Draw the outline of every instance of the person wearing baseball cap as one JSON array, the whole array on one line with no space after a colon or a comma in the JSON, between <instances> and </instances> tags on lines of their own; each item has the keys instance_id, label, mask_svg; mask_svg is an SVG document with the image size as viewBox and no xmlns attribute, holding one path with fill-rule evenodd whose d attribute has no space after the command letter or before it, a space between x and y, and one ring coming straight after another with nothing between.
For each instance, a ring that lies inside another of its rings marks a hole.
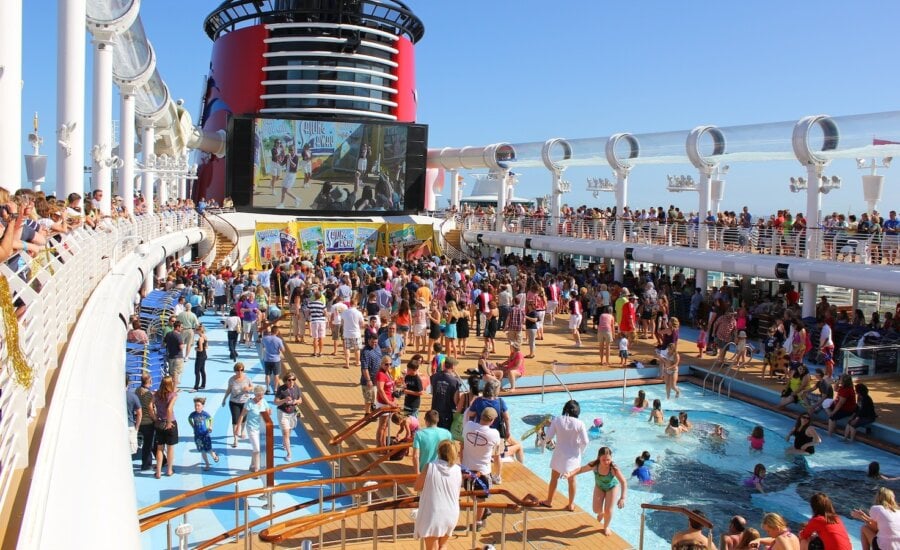
<instances>
[{"instance_id":1,"label":"person wearing baseball cap","mask_svg":"<svg viewBox=\"0 0 900 550\"><path fill-rule=\"evenodd\" d=\"M484 499L489 492L491 485L491 466L493 458L501 449L501 440L499 432L491 426L498 417L498 411L492 407L487 407L482 410L477 422L470 420L465 423L463 429L463 439L464 443L461 464L464 475L464 489L481 493L477 498ZM476 530L480 530L484 524L484 508L479 508L476 526Z\"/></svg>"}]
</instances>

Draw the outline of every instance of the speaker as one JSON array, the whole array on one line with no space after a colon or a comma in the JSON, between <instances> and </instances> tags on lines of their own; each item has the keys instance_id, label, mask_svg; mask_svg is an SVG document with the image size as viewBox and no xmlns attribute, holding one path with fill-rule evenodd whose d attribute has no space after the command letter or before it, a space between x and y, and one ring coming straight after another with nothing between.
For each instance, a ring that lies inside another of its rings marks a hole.
<instances>
[{"instance_id":1,"label":"speaker","mask_svg":"<svg viewBox=\"0 0 900 550\"><path fill-rule=\"evenodd\" d=\"M225 195L232 197L235 207L250 206L252 200L253 192L254 151L253 138L253 119L244 117L232 117L228 122L226 144L227 148L226 163Z\"/></svg>"}]
</instances>

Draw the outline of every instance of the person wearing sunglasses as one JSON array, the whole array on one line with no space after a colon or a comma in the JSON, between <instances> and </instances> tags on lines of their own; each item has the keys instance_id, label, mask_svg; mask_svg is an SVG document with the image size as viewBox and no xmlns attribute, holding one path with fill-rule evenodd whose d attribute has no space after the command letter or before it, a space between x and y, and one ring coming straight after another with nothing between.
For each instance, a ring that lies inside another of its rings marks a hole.
<instances>
[{"instance_id":1,"label":"person wearing sunglasses","mask_svg":"<svg viewBox=\"0 0 900 550\"><path fill-rule=\"evenodd\" d=\"M286 452L286 460L290 461L292 457L291 450L291 433L296 428L299 412L299 406L302 402L302 393L297 383L295 374L286 371L282 376L283 384L276 389L274 403L278 410L278 419L282 432L283 447Z\"/></svg>"}]
</instances>

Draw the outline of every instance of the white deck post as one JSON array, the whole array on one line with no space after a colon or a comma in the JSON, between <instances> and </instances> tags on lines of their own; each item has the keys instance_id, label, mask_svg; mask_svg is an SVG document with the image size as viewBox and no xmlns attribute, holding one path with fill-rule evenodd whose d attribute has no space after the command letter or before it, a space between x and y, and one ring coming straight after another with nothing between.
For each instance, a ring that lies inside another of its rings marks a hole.
<instances>
[{"instance_id":1,"label":"white deck post","mask_svg":"<svg viewBox=\"0 0 900 550\"><path fill-rule=\"evenodd\" d=\"M135 100L132 89L120 86L120 131L119 156L122 162L119 172L119 177L121 192L126 210L129 214L133 213L134 205L134 165L135 161L134 154L135 126Z\"/></svg>"},{"instance_id":2,"label":"white deck post","mask_svg":"<svg viewBox=\"0 0 900 550\"><path fill-rule=\"evenodd\" d=\"M56 188L57 196L64 199L70 193L84 193L84 142L85 120L84 116L85 62L86 47L85 42L86 4L85 0L58 0L57 75L57 123Z\"/></svg>"},{"instance_id":3,"label":"white deck post","mask_svg":"<svg viewBox=\"0 0 900 550\"><path fill-rule=\"evenodd\" d=\"M22 35L23 15L22 0L5 0L0 3L0 103L3 107L4 114L0 119L0 180L5 188L11 192L21 188L22 144L21 126L22 110Z\"/></svg>"},{"instance_id":4,"label":"white deck post","mask_svg":"<svg viewBox=\"0 0 900 550\"><path fill-rule=\"evenodd\" d=\"M94 189L101 191L103 195L100 201L100 210L105 215L110 214L111 196L111 165L110 160L112 145L112 93L113 83L112 78L113 44L112 36L96 33L93 38L92 138L92 176Z\"/></svg>"},{"instance_id":5,"label":"white deck post","mask_svg":"<svg viewBox=\"0 0 900 550\"><path fill-rule=\"evenodd\" d=\"M146 213L151 214L154 212L154 197L153 186L156 175L153 169L155 162L154 146L155 138L155 128L150 124L142 127L142 160L144 166L142 176L142 192L146 207Z\"/></svg>"}]
</instances>

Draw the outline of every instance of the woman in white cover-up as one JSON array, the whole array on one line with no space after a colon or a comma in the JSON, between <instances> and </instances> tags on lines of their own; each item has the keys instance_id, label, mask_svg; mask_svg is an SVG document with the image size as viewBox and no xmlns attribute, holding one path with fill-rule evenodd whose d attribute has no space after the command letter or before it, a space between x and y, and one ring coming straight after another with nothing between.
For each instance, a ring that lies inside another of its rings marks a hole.
<instances>
[{"instance_id":1,"label":"woman in white cover-up","mask_svg":"<svg viewBox=\"0 0 900 550\"><path fill-rule=\"evenodd\" d=\"M551 476L547 499L540 502L541 506L550 507L556 490L558 480L561 475L579 467L582 461L582 454L589 441L588 433L586 427L578 418L580 414L580 406L576 400L569 400L564 405L561 416L555 417L545 431L547 442L556 437L556 443L550 463L551 469ZM568 479L568 503L565 510L574 511L576 484L572 477Z\"/></svg>"},{"instance_id":2,"label":"woman in white cover-up","mask_svg":"<svg viewBox=\"0 0 900 550\"><path fill-rule=\"evenodd\" d=\"M425 550L445 550L450 536L457 524L460 511L459 502L462 477L456 446L452 441L447 440L440 443L438 447L438 459L428 465L419 474L414 487L420 494L418 511L416 515L414 537L424 539Z\"/></svg>"}]
</instances>

